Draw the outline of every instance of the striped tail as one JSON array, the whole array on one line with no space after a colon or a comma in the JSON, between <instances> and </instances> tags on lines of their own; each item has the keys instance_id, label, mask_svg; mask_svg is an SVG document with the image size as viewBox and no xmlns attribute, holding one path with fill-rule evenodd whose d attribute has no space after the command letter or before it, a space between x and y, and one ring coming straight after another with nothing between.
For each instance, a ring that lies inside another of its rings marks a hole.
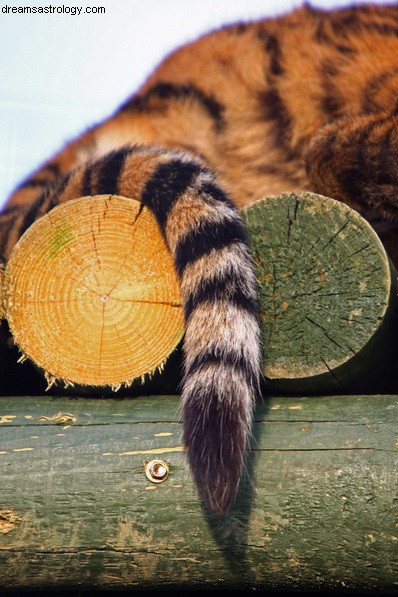
<instances>
[{"instance_id":1,"label":"striped tail","mask_svg":"<svg viewBox=\"0 0 398 597\"><path fill-rule=\"evenodd\" d=\"M260 339L257 311L257 284L248 250L244 229L239 213L202 162L183 153L147 147L133 146L119 149L64 176L59 183L45 192L31 205L19 229L20 234L35 219L56 205L79 196L99 194L117 194L139 199L153 212L169 246L180 281L186 324L184 344L183 413L184 437L191 469L200 494L215 512L225 512L234 498L244 465L244 456L251 430L253 406L259 385Z\"/></svg>"},{"instance_id":2,"label":"striped tail","mask_svg":"<svg viewBox=\"0 0 398 597\"><path fill-rule=\"evenodd\" d=\"M215 512L225 512L235 496L244 465L244 456L251 430L253 406L259 385L260 339L257 306L257 284L248 250L244 229L239 213L217 184L211 172L181 155L165 163L159 165L146 184L142 200L154 213L169 245L180 280L186 321L184 345L183 412L184 438L190 465L199 493Z\"/></svg>"}]
</instances>

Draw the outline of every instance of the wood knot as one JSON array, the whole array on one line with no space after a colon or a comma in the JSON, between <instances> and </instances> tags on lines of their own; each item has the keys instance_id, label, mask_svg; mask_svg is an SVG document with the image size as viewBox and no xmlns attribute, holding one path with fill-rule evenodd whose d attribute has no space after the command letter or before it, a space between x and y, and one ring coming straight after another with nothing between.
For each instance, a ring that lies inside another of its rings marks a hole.
<instances>
[{"instance_id":1,"label":"wood knot","mask_svg":"<svg viewBox=\"0 0 398 597\"><path fill-rule=\"evenodd\" d=\"M22 519L18 515L16 511L10 508L0 508L0 534L5 534L9 533L14 530L15 526Z\"/></svg>"},{"instance_id":2,"label":"wood knot","mask_svg":"<svg viewBox=\"0 0 398 597\"><path fill-rule=\"evenodd\" d=\"M37 416L35 420L43 421L47 421L53 424L58 425L71 425L76 423L77 419L73 414L60 412L59 413L51 417L44 416L38 417Z\"/></svg>"}]
</instances>

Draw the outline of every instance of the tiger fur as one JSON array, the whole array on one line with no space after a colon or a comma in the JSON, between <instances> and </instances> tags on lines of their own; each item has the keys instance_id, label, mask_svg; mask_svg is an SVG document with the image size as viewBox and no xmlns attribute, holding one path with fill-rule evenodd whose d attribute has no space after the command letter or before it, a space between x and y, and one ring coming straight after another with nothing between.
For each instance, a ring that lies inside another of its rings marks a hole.
<instances>
[{"instance_id":1,"label":"tiger fur","mask_svg":"<svg viewBox=\"0 0 398 597\"><path fill-rule=\"evenodd\" d=\"M341 200L375 222L386 222L384 242L395 258L395 224L398 218L398 5L359 5L328 11L316 9L307 4L283 16L222 27L181 48L165 59L138 91L111 116L73 140L22 183L10 197L0 218L0 255L6 261L19 237L36 219L60 203L79 196L113 193L137 199L153 211L171 252L180 281L186 322L182 395L185 444L198 491L215 512L225 512L235 496L244 464L244 456L250 435L253 407L259 389L260 349L256 282L239 210L265 196L286 191L313 191Z\"/></svg>"}]
</instances>

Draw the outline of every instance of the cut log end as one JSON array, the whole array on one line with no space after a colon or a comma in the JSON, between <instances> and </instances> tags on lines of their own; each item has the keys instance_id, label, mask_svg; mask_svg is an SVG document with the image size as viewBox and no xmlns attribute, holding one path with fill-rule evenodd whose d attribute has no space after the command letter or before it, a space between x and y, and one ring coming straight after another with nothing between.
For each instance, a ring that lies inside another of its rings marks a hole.
<instances>
[{"instance_id":1,"label":"cut log end","mask_svg":"<svg viewBox=\"0 0 398 597\"><path fill-rule=\"evenodd\" d=\"M15 247L6 269L4 288L6 313L11 332L22 353L41 368L50 382L59 379L74 384L93 386L113 386L130 385L136 378L142 378L162 368L167 358L182 338L184 326L179 286L169 251L151 212L135 200L117 196L94 196L80 198L57 207L32 225Z\"/></svg>"},{"instance_id":2,"label":"cut log end","mask_svg":"<svg viewBox=\"0 0 398 597\"><path fill-rule=\"evenodd\" d=\"M244 214L248 227L252 252L260 285L260 308L264 353L264 374L272 391L317 392L344 391L368 383L369 377L376 378L386 360L387 353L394 352L396 323L395 277L382 244L370 225L356 212L340 202L310 193L288 193L262 200L246 209Z\"/></svg>"}]
</instances>

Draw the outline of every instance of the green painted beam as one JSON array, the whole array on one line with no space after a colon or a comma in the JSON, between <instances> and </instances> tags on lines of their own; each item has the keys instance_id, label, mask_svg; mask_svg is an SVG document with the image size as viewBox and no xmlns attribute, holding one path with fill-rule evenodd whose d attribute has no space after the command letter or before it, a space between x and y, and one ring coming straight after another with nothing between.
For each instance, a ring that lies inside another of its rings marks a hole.
<instances>
[{"instance_id":1,"label":"green painted beam","mask_svg":"<svg viewBox=\"0 0 398 597\"><path fill-rule=\"evenodd\" d=\"M180 399L175 396L155 396L126 399L27 397L0 398L0 589L37 588L43 590L69 587L98 589L145 588L224 588L354 590L393 593L397 582L398 545L396 531L397 466L396 449L397 395L346 396L272 397L258 405L245 478L233 509L224 517L216 517L204 509L199 502L186 463L179 418ZM145 474L145 464L155 459L163 460L169 468L169 477L161 483L152 483Z\"/></svg>"}]
</instances>

